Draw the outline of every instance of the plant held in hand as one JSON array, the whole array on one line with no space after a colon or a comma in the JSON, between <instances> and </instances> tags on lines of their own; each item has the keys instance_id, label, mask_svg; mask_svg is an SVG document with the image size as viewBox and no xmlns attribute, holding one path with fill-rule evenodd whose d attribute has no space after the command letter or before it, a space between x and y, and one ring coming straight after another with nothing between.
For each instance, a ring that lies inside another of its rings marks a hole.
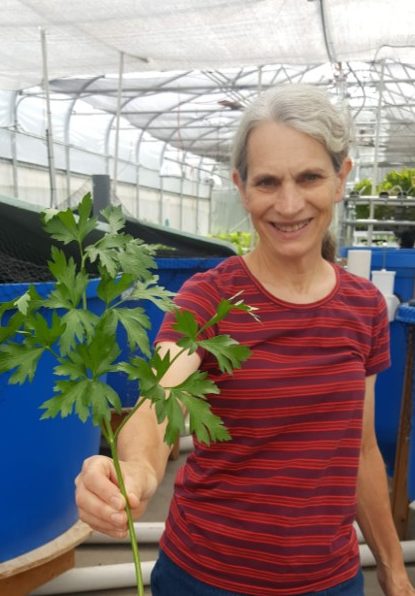
<instances>
[{"instance_id":1,"label":"plant held in hand","mask_svg":"<svg viewBox=\"0 0 415 596\"><path fill-rule=\"evenodd\" d=\"M41 216L44 227L54 240L64 244L77 243L80 258L67 257L61 248L53 245L48 267L56 283L47 297L41 297L33 285L18 299L0 304L0 373L11 372L9 383L18 384L32 381L43 353L51 353L56 358L54 395L42 404L44 411L42 418L65 417L75 412L83 422L91 416L94 424L99 426L110 447L120 489L125 499L129 531L137 579L137 595L143 596L144 590L132 515L129 507L117 452L117 437L123 425L145 400L150 400L155 408L159 423L168 420L164 439L169 445L173 444L184 428L184 408L189 415L190 429L200 441L206 443L229 440L230 436L221 419L211 411L206 395L219 392L217 387L201 370L192 374L178 386L165 388L160 385L161 379L181 352L173 358L168 353L162 357L157 351L152 352L148 336L151 323L140 301L149 300L165 311L175 311L176 329L183 335L178 346L191 354L200 346L214 355L221 370L230 373L249 357L249 350L225 334L208 339L200 339L202 332L222 319L234 308L254 315L253 309L236 296L230 300L221 300L215 314L201 329L191 313L176 308L172 301L173 294L158 284L153 248L123 232L125 220L119 207L109 207L102 211L106 231L94 244L87 244L88 235L98 228L97 219L92 216L92 200L88 193L76 208L62 211L46 210ZM135 406L114 433L111 424L111 411L122 412L121 398L106 381L106 373L123 372L140 387L140 396ZM99 276L97 291L100 308L89 309L87 293L91 270L97 271ZM130 350L127 359L120 361L121 348L116 337L119 325L125 329ZM137 300L137 307L127 308L126 301Z\"/></svg>"}]
</instances>

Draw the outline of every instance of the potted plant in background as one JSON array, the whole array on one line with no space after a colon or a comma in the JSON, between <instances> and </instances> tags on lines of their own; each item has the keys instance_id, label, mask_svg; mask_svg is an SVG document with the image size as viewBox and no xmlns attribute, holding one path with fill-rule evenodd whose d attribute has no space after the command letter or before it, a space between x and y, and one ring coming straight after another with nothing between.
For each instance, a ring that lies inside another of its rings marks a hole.
<instances>
[{"instance_id":1,"label":"potted plant in background","mask_svg":"<svg viewBox=\"0 0 415 596\"><path fill-rule=\"evenodd\" d=\"M67 258L63 249L53 245L48 266L55 281L49 293L42 297L33 284L19 297L0 304L0 373L10 373L8 382L12 384L30 383L35 379L40 360L47 355L54 357L53 394L42 403L43 419L68 416L74 412L83 422L92 417L93 423L100 428L111 450L120 490L127 497L117 454L117 438L122 427L147 398L154 405L159 423L167 419L165 441L172 446L184 428L183 406L188 412L190 431L203 443L228 440L230 436L222 421L211 411L205 395L218 392L216 385L201 371L195 372L177 387L163 388L159 383L174 360L167 354L162 357L151 349L148 334L151 324L142 303L149 300L165 311L174 310L177 330L183 335L179 343L183 351L193 352L200 346L214 355L221 370L230 373L249 357L249 349L239 344L228 335L221 335L205 340L200 339L202 331L224 318L234 308L256 315L238 296L219 302L215 315L200 329L192 313L175 308L172 299L172 293L159 285L155 271L154 248L123 232L124 218L120 207L108 207L102 211L105 231L95 243L87 244L88 235L100 225L92 215L92 200L88 193L76 208L62 211L46 210L41 215L44 228L53 239L64 244L77 243L80 259ZM116 391L106 383L106 373L122 371L140 387L140 398L115 432L111 425L111 412L121 413L121 400ZM131 512L127 504L128 525L136 573L138 596L144 594L139 554ZM88 305L87 292L92 270L99 274L96 290L100 305L91 310ZM125 328L129 347L128 357L121 361L117 333L118 325ZM137 301L136 307L125 308L126 299Z\"/></svg>"}]
</instances>

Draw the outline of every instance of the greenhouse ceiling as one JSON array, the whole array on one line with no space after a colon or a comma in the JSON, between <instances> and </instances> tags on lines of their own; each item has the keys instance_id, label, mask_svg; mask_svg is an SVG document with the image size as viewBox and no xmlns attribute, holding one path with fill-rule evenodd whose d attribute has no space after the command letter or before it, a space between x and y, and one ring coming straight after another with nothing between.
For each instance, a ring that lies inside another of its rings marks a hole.
<instances>
[{"instance_id":1,"label":"greenhouse ceiling","mask_svg":"<svg viewBox=\"0 0 415 596\"><path fill-rule=\"evenodd\" d=\"M28 96L43 97L49 92L53 101L67 101L70 114L97 118L104 113L112 114L107 127L120 126L120 119L140 135L149 135L183 151L220 162L228 159L231 140L239 114L258 91L271 85L302 81L326 87L335 100L349 109L356 123L357 148L355 157L363 166L372 163L394 166L415 165L415 0L202 0L64 0L3 0L0 21L0 89L14 91L16 102Z\"/></svg>"}]
</instances>

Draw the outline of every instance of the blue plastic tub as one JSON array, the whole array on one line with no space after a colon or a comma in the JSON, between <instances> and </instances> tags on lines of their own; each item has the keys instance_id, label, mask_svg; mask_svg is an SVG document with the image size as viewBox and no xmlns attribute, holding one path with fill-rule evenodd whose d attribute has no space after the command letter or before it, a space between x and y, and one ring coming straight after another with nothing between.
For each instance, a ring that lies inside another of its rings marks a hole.
<instances>
[{"instance_id":1,"label":"blue plastic tub","mask_svg":"<svg viewBox=\"0 0 415 596\"><path fill-rule=\"evenodd\" d=\"M223 258L156 258L157 268L155 272L159 277L159 284L176 293L186 280L196 273L205 271L214 267L224 260ZM128 380L127 376L123 373L109 373L107 377L107 382L119 394L123 407L130 407L135 404L138 396L139 388L137 383ZM151 321L151 329L149 333L150 340L152 343L160 327L164 313L152 303L144 300L140 304L145 310ZM123 329L118 329L118 340L122 350L120 357L121 361L128 356L129 351L126 334ZM129 301L126 304L133 308L137 306L137 301Z\"/></svg>"},{"instance_id":2,"label":"blue plastic tub","mask_svg":"<svg viewBox=\"0 0 415 596\"><path fill-rule=\"evenodd\" d=\"M415 501L415 386L414 388L415 379L413 379L412 392L411 396L412 398L412 406L411 427L409 452L408 473L407 477L408 481L408 497L410 501ZM415 326L415 307L408 306L407 304L404 304L399 307L396 318L401 324L404 329L406 336L409 325ZM406 349L403 357L406 358Z\"/></svg>"},{"instance_id":3,"label":"blue plastic tub","mask_svg":"<svg viewBox=\"0 0 415 596\"><path fill-rule=\"evenodd\" d=\"M56 362L47 354L42 357L34 382L21 385L8 385L8 374L0 375L0 417L2 424L0 439L0 449L2 456L2 489L0 493L0 563L19 556L52 540L70 528L78 519L74 495L74 480L85 458L99 452L100 430L89 422L83 423L74 415L68 417L43 420L39 419L42 413L39 406L53 395L52 371ZM25 292L29 284L2 284L0 288L0 301L7 301L17 297ZM96 298L96 279L88 287L89 307L94 310L98 302ZM40 295L47 295L54 283L38 283L33 283Z\"/></svg>"},{"instance_id":4,"label":"blue plastic tub","mask_svg":"<svg viewBox=\"0 0 415 596\"><path fill-rule=\"evenodd\" d=\"M403 386L406 346L405 330L402 324L396 321L391 321L390 329L391 367L379 374L376 386L376 398L375 421L378 443L387 467L388 475L393 476L400 415L401 401ZM389 247L372 247L345 247L340 252L341 257L346 257L349 249L368 249L372 250L371 265L371 270L378 270L385 268L396 272L394 292L402 302L406 302L415 296L415 249L404 249Z\"/></svg>"}]
</instances>

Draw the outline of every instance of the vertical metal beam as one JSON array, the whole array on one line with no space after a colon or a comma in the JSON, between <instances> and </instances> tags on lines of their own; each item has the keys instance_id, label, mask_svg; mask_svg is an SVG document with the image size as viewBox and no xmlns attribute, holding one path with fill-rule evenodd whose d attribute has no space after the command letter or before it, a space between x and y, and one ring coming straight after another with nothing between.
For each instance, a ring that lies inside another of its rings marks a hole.
<instances>
[{"instance_id":1,"label":"vertical metal beam","mask_svg":"<svg viewBox=\"0 0 415 596\"><path fill-rule=\"evenodd\" d=\"M56 190L56 175L54 157L53 137L52 118L50 100L50 96L48 72L47 47L45 30L42 27L40 30L41 38L42 55L43 75L43 85L46 97L46 107L47 121L46 134L50 184L50 206L52 207L57 204Z\"/></svg>"},{"instance_id":2,"label":"vertical metal beam","mask_svg":"<svg viewBox=\"0 0 415 596\"><path fill-rule=\"evenodd\" d=\"M114 159L113 182L113 191L115 195L117 187L118 167L119 145L120 120L121 114L122 95L123 81L124 59L124 52L120 52L119 70L118 79L117 107L116 118L115 140L114 153Z\"/></svg>"},{"instance_id":3,"label":"vertical metal beam","mask_svg":"<svg viewBox=\"0 0 415 596\"><path fill-rule=\"evenodd\" d=\"M373 181L373 187L372 191L374 195L377 193L378 177L379 146L380 142L380 137L381 117L384 86L384 75L385 61L381 60L381 67L378 92L378 100L376 112L376 124L374 148L372 179ZM369 247L372 244L373 232L373 224L368 224L368 230L367 243ZM371 201L370 206L369 219L374 219L374 212L375 206L373 201Z\"/></svg>"},{"instance_id":4,"label":"vertical metal beam","mask_svg":"<svg viewBox=\"0 0 415 596\"><path fill-rule=\"evenodd\" d=\"M141 142L145 131L141 130L137 140L135 153L136 159L136 196L135 215L138 220L140 216L140 167L141 165L140 160Z\"/></svg>"},{"instance_id":5,"label":"vertical metal beam","mask_svg":"<svg viewBox=\"0 0 415 596\"><path fill-rule=\"evenodd\" d=\"M12 163L13 187L13 197L18 198L19 189L18 182L18 170L17 147L17 131L18 127L17 116L17 94L16 92L11 95L10 107L9 107L12 118L12 125L10 141L11 145Z\"/></svg>"}]
</instances>

